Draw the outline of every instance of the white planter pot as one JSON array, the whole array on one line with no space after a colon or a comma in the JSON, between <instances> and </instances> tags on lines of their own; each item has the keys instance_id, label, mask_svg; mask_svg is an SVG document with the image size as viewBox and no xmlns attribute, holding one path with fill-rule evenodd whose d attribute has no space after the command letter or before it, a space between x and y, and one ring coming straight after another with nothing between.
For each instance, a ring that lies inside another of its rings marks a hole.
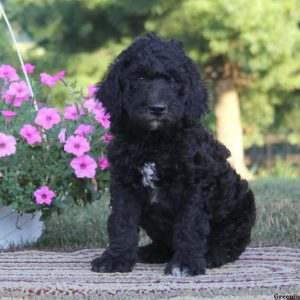
<instances>
[{"instance_id":1,"label":"white planter pot","mask_svg":"<svg viewBox=\"0 0 300 300\"><path fill-rule=\"evenodd\" d=\"M0 207L0 249L6 249L12 246L16 246L21 245L26 242L33 242L37 240L41 236L42 232L43 222L39 220L42 214L39 212L34 214L13 212L9 207L4 206Z\"/></svg>"}]
</instances>

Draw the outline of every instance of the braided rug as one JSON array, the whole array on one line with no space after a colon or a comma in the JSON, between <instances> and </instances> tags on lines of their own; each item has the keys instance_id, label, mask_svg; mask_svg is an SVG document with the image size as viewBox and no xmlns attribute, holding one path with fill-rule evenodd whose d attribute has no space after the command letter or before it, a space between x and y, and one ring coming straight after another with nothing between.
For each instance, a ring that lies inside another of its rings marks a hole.
<instances>
[{"instance_id":1,"label":"braided rug","mask_svg":"<svg viewBox=\"0 0 300 300\"><path fill-rule=\"evenodd\" d=\"M165 299L175 297L179 299L200 299L200 297L222 299L229 296L238 296L237 299L248 299L249 295L257 295L257 299L265 299L258 295L269 295L270 299L274 299L275 294L287 295L300 294L300 249L295 249L283 247L260 247L256 248L248 248L238 261L216 269L208 270L206 274L194 277L183 277L179 278L163 275L164 264L158 264L151 265L145 264L137 264L131 273L118 273L106 274L94 273L90 271L90 261L102 253L103 249L87 249L74 252L23 251L0 253L0 299L9 299L13 297L19 299L83 299Z\"/></svg>"}]
</instances>

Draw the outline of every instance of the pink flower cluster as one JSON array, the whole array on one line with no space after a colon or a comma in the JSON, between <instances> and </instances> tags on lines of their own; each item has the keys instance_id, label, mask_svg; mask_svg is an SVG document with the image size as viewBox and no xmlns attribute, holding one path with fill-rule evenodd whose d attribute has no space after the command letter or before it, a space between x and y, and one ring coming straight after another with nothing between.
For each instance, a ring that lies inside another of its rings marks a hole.
<instances>
[{"instance_id":1,"label":"pink flower cluster","mask_svg":"<svg viewBox=\"0 0 300 300\"><path fill-rule=\"evenodd\" d=\"M30 100L31 96L30 91L27 85L24 81L19 81L21 82L14 82L10 83L8 90L3 93L2 96L4 98L7 105L12 104L16 107L20 107L23 103L24 102Z\"/></svg>"},{"instance_id":2,"label":"pink flower cluster","mask_svg":"<svg viewBox=\"0 0 300 300\"><path fill-rule=\"evenodd\" d=\"M62 80L65 74L65 71L63 70L59 72L54 76L52 76L46 73L41 73L40 75L40 79L42 84L47 86L51 88L53 88L61 78Z\"/></svg>"},{"instance_id":3,"label":"pink flower cluster","mask_svg":"<svg viewBox=\"0 0 300 300\"><path fill-rule=\"evenodd\" d=\"M25 81L19 81L19 76L15 68L9 65L0 65L0 77L3 81L4 90L1 95L1 96L5 101L7 105L11 104L16 107L20 107L24 102L30 100L31 94L29 89ZM27 68L25 64L25 70L31 66L31 71L33 66L34 65L27 64Z\"/></svg>"},{"instance_id":4,"label":"pink flower cluster","mask_svg":"<svg viewBox=\"0 0 300 300\"><path fill-rule=\"evenodd\" d=\"M70 166L74 171L77 178L95 178L97 167L104 171L109 167L108 161L105 156L100 156L97 161L87 153L91 150L90 140L90 136L95 130L97 126L86 124L78 124L72 135L66 137L68 127L60 129L58 137L59 141L63 144L63 150L75 156L70 162ZM0 65L0 78L3 90L0 95L6 105L13 109L21 107L23 103L31 99L31 92L25 81L21 80L14 67L7 65ZM23 124L22 128L19 130L19 134L27 144L32 145L43 142L43 130L49 130L62 122L62 117L56 108L50 107L42 107L39 104L39 109L34 120L34 124ZM92 85L88 87L88 96L86 97L82 107L78 104L68 105L63 112L63 122L68 120L76 122L88 112L92 114L95 120L105 129L109 129L110 125L110 116L106 112L101 102L97 101L94 97L99 87ZM16 154L16 140L14 136L0 132L0 158L11 155ZM44 185L34 192L36 203L40 204L51 205L53 197L57 196L48 186ZM46 73L40 73L40 84L51 88L55 87L59 80L64 81L65 70L62 70L53 76ZM5 120L6 126L10 126L13 118L17 115L17 112L10 110L2 110L1 114ZM35 70L35 66L26 62L24 66L24 71L28 74L32 74ZM112 140L112 136L106 133L101 136L101 140L107 144ZM0 172L0 178L4 178L4 174Z\"/></svg>"},{"instance_id":5,"label":"pink flower cluster","mask_svg":"<svg viewBox=\"0 0 300 300\"><path fill-rule=\"evenodd\" d=\"M86 109L94 115L96 121L100 123L101 124L103 128L108 129L110 128L110 115L106 113L105 109L102 104L102 103L96 100L95 98L91 97L86 100L83 105Z\"/></svg>"},{"instance_id":6,"label":"pink flower cluster","mask_svg":"<svg viewBox=\"0 0 300 300\"><path fill-rule=\"evenodd\" d=\"M16 71L16 69L9 65L1 65L0 68L0 79L11 80L9 81L19 80L19 77Z\"/></svg>"},{"instance_id":7,"label":"pink flower cluster","mask_svg":"<svg viewBox=\"0 0 300 300\"><path fill-rule=\"evenodd\" d=\"M95 160L90 156L86 154L91 148L87 138L83 136L84 135L77 135L68 137L65 142L64 147L65 152L70 153L76 156L71 162L70 165L75 171L76 176L79 178L94 178L96 173L97 164ZM102 156L99 159L99 166L102 170L106 170L108 167L108 162L106 157ZM86 129L88 125L81 124L79 128L75 131L82 133L81 129L85 128ZM91 128L88 129L91 130Z\"/></svg>"},{"instance_id":8,"label":"pink flower cluster","mask_svg":"<svg viewBox=\"0 0 300 300\"><path fill-rule=\"evenodd\" d=\"M66 128L61 129L58 137L61 143L64 143L64 151L72 154L76 156L71 162L70 165L75 171L75 175L79 178L94 178L96 173L97 163L92 157L87 154L91 148L87 137L95 130L94 126L85 124L80 124L74 132L74 135L70 136L66 139ZM92 113L97 121L106 129L108 129L110 125L109 115L105 111L103 105L93 97L88 97L83 104L83 106L88 112ZM64 112L64 118L70 120L77 121L80 117L80 116L85 114L83 109L74 104L66 108ZM107 157L101 156L98 161L101 170L105 170L109 167ZM94 95L98 88L94 86L88 86L88 95ZM102 139L105 143L109 143L112 138L110 134L103 134Z\"/></svg>"}]
</instances>

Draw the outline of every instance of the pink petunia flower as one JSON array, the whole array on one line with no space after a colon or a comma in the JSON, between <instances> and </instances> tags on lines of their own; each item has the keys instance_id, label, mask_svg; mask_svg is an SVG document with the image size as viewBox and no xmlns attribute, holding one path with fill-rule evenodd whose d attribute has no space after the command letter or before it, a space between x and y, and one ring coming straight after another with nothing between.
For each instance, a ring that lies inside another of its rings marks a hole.
<instances>
[{"instance_id":1,"label":"pink petunia flower","mask_svg":"<svg viewBox=\"0 0 300 300\"><path fill-rule=\"evenodd\" d=\"M84 107L90 112L95 115L96 113L101 112L105 113L105 110L101 102L98 101L94 98L88 98L83 104Z\"/></svg>"},{"instance_id":2,"label":"pink petunia flower","mask_svg":"<svg viewBox=\"0 0 300 300\"><path fill-rule=\"evenodd\" d=\"M6 104L9 105L11 104L13 100L13 96L10 95L6 92L8 91L6 91L2 93L1 97L4 99Z\"/></svg>"},{"instance_id":3,"label":"pink petunia flower","mask_svg":"<svg viewBox=\"0 0 300 300\"><path fill-rule=\"evenodd\" d=\"M36 67L33 65L29 63L27 63L24 65L26 73L29 74L33 73L34 72Z\"/></svg>"},{"instance_id":4,"label":"pink petunia flower","mask_svg":"<svg viewBox=\"0 0 300 300\"><path fill-rule=\"evenodd\" d=\"M90 145L86 138L85 137L77 136L70 136L66 141L64 147L64 151L70 153L71 153L78 157L83 155L84 153L89 151L90 149Z\"/></svg>"},{"instance_id":5,"label":"pink petunia flower","mask_svg":"<svg viewBox=\"0 0 300 300\"><path fill-rule=\"evenodd\" d=\"M98 91L99 87L98 87L94 85L89 85L87 90L89 95L92 96Z\"/></svg>"},{"instance_id":6,"label":"pink petunia flower","mask_svg":"<svg viewBox=\"0 0 300 300\"><path fill-rule=\"evenodd\" d=\"M64 78L65 74L65 71L63 70L59 72L53 77L57 80L57 81L63 78Z\"/></svg>"},{"instance_id":7,"label":"pink petunia flower","mask_svg":"<svg viewBox=\"0 0 300 300\"><path fill-rule=\"evenodd\" d=\"M82 155L82 156L75 158L71 161L70 165L75 171L76 177L79 178L83 178L85 177L90 178L94 178L96 174L97 163L96 162L93 158L87 155Z\"/></svg>"},{"instance_id":8,"label":"pink petunia flower","mask_svg":"<svg viewBox=\"0 0 300 300\"><path fill-rule=\"evenodd\" d=\"M13 136L4 134L5 133L0 132L0 157L8 156L14 154L16 151L16 140Z\"/></svg>"},{"instance_id":9,"label":"pink petunia flower","mask_svg":"<svg viewBox=\"0 0 300 300\"><path fill-rule=\"evenodd\" d=\"M12 82L9 87L8 91L6 91L4 96L6 99L6 103L9 104L10 104L13 99L13 105L16 107L20 107L24 101L28 101L29 100L31 96L30 91L25 82L26 81L22 81L18 82Z\"/></svg>"},{"instance_id":10,"label":"pink petunia flower","mask_svg":"<svg viewBox=\"0 0 300 300\"><path fill-rule=\"evenodd\" d=\"M66 128L62 128L59 133L58 136L58 140L59 138L60 143L65 143L66 139L66 133L67 129Z\"/></svg>"},{"instance_id":11,"label":"pink petunia flower","mask_svg":"<svg viewBox=\"0 0 300 300\"><path fill-rule=\"evenodd\" d=\"M9 65L1 65L0 68L0 78L4 79L13 80L19 80L19 77L17 73L15 68Z\"/></svg>"},{"instance_id":12,"label":"pink petunia flower","mask_svg":"<svg viewBox=\"0 0 300 300\"><path fill-rule=\"evenodd\" d=\"M79 119L81 115L84 115L85 113L83 109L79 107L74 104L73 105L67 106L64 111L64 118L66 119L75 121Z\"/></svg>"},{"instance_id":13,"label":"pink petunia flower","mask_svg":"<svg viewBox=\"0 0 300 300\"><path fill-rule=\"evenodd\" d=\"M40 76L41 84L46 85L51 88L52 88L56 85L57 81L63 78L65 74L65 71L60 71L54 76L52 76L46 73L41 73Z\"/></svg>"},{"instance_id":14,"label":"pink petunia flower","mask_svg":"<svg viewBox=\"0 0 300 300\"><path fill-rule=\"evenodd\" d=\"M6 110L2 110L4 111L1 111L2 116L5 118L5 121L7 125L9 125L12 119L17 113L13 111Z\"/></svg>"},{"instance_id":15,"label":"pink petunia flower","mask_svg":"<svg viewBox=\"0 0 300 300\"><path fill-rule=\"evenodd\" d=\"M53 108L43 108L39 110L35 119L35 123L38 125L42 126L43 128L48 130L49 129L53 127L53 125L58 124L60 123L61 119L58 113L57 109Z\"/></svg>"},{"instance_id":16,"label":"pink petunia flower","mask_svg":"<svg viewBox=\"0 0 300 300\"><path fill-rule=\"evenodd\" d=\"M38 129L33 126L28 124L24 124L22 128L19 133L26 141L29 144L40 143L42 140L42 138Z\"/></svg>"},{"instance_id":17,"label":"pink petunia flower","mask_svg":"<svg viewBox=\"0 0 300 300\"><path fill-rule=\"evenodd\" d=\"M36 197L36 203L39 204L43 204L50 205L52 201L52 198L56 196L56 193L51 190L50 190L48 186L42 186L41 188L36 190L34 193L35 199Z\"/></svg>"},{"instance_id":18,"label":"pink petunia flower","mask_svg":"<svg viewBox=\"0 0 300 300\"><path fill-rule=\"evenodd\" d=\"M109 164L107 158L103 156L101 156L98 161L99 163L100 168L102 171L106 170L109 166Z\"/></svg>"},{"instance_id":19,"label":"pink petunia flower","mask_svg":"<svg viewBox=\"0 0 300 300\"><path fill-rule=\"evenodd\" d=\"M4 176L2 172L0 172L0 178L3 178Z\"/></svg>"},{"instance_id":20,"label":"pink petunia flower","mask_svg":"<svg viewBox=\"0 0 300 300\"><path fill-rule=\"evenodd\" d=\"M50 75L46 73L41 73L40 76L41 84L46 85L51 88L55 86L57 81L56 82L55 78Z\"/></svg>"},{"instance_id":21,"label":"pink petunia flower","mask_svg":"<svg viewBox=\"0 0 300 300\"><path fill-rule=\"evenodd\" d=\"M108 114L104 114L106 113L100 111L95 114L95 120L101 124L103 128L108 129L110 128L110 115Z\"/></svg>"},{"instance_id":22,"label":"pink petunia flower","mask_svg":"<svg viewBox=\"0 0 300 300\"><path fill-rule=\"evenodd\" d=\"M104 142L105 143L107 144L111 142L113 137L111 134L106 133L104 134L103 134L101 138Z\"/></svg>"},{"instance_id":23,"label":"pink petunia flower","mask_svg":"<svg viewBox=\"0 0 300 300\"><path fill-rule=\"evenodd\" d=\"M82 124L80 124L74 132L74 134L81 136L86 136L90 134L94 131L94 126L90 125Z\"/></svg>"}]
</instances>

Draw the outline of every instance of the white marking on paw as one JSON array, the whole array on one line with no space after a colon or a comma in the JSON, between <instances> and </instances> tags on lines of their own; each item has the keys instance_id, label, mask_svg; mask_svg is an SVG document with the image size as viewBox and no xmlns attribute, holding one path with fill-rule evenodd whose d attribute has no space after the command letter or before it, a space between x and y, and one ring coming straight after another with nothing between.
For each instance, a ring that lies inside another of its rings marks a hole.
<instances>
[{"instance_id":1,"label":"white marking on paw","mask_svg":"<svg viewBox=\"0 0 300 300\"><path fill-rule=\"evenodd\" d=\"M188 268L184 267L184 268L177 267L173 267L171 270L171 275L175 276L176 277L185 277L189 276L189 272Z\"/></svg>"}]
</instances>

